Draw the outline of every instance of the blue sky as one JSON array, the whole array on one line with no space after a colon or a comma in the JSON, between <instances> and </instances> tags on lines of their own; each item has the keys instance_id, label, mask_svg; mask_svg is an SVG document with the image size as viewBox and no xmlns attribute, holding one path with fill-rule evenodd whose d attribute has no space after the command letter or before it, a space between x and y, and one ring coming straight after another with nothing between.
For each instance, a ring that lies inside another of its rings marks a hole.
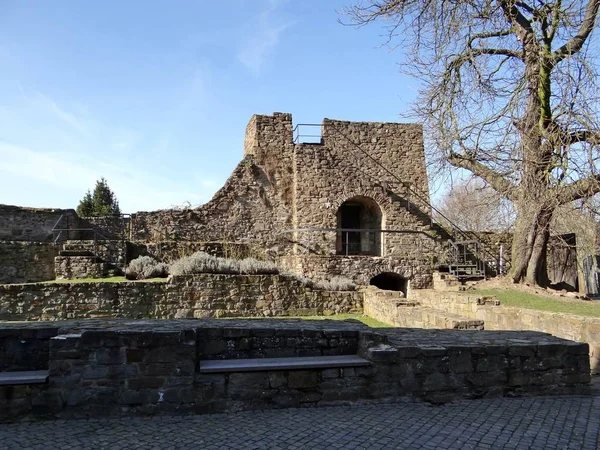
<instances>
[{"instance_id":1,"label":"blue sky","mask_svg":"<svg viewBox=\"0 0 600 450\"><path fill-rule=\"evenodd\" d=\"M384 31L376 25L364 28L346 27L338 24L338 10L354 0L270 0L176 1L0 0L0 203L39 207L76 207L81 196L103 175L117 196L124 212L165 208L186 203L198 205L210 199L242 157L245 126L252 114L269 114L276 111L293 113L295 123L319 123L324 117L360 121L402 121L398 114L406 112L418 89L418 82L400 75L397 64L402 52L382 48Z\"/></svg>"}]
</instances>

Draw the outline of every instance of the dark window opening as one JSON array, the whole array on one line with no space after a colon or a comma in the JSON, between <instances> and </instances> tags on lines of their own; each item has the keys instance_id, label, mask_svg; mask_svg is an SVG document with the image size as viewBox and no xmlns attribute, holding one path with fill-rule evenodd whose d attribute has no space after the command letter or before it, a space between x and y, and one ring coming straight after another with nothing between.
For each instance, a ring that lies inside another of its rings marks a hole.
<instances>
[{"instance_id":1,"label":"dark window opening","mask_svg":"<svg viewBox=\"0 0 600 450\"><path fill-rule=\"evenodd\" d=\"M370 284L384 290L399 291L403 292L405 295L407 294L408 280L405 278L395 273L388 272L384 272L370 279Z\"/></svg>"}]
</instances>

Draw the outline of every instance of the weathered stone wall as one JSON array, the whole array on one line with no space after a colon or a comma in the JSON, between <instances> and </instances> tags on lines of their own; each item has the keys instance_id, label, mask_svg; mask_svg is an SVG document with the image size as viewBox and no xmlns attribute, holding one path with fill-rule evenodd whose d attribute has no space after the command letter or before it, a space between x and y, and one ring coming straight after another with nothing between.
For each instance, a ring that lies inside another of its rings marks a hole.
<instances>
[{"instance_id":1,"label":"weathered stone wall","mask_svg":"<svg viewBox=\"0 0 600 450\"><path fill-rule=\"evenodd\" d=\"M0 205L0 240L17 241L31 241L44 242L53 240L53 235L52 230L62 215L64 219L61 221L60 228L79 228L79 219L75 211L71 209L53 209L31 208L8 205Z\"/></svg>"},{"instance_id":2,"label":"weathered stone wall","mask_svg":"<svg viewBox=\"0 0 600 450\"><path fill-rule=\"evenodd\" d=\"M64 283L15 285L0 285L0 320L57 320L106 317L137 318L158 318L162 319L196 317L291 316L300 315L317 315L339 313L354 313L362 311L362 293L351 291L326 291L312 290L294 279L281 276L259 275L242 276L203 274L192 276L173 277L169 282L113 282L91 283Z\"/></svg>"},{"instance_id":3,"label":"weathered stone wall","mask_svg":"<svg viewBox=\"0 0 600 450\"><path fill-rule=\"evenodd\" d=\"M86 217L81 218L81 228L91 228L95 230L99 233L98 239L110 240L129 239L129 233L130 217L119 215L112 215L110 216Z\"/></svg>"},{"instance_id":4,"label":"weathered stone wall","mask_svg":"<svg viewBox=\"0 0 600 450\"><path fill-rule=\"evenodd\" d=\"M468 318L484 320L486 330L533 330L552 334L559 337L589 344L590 348L590 366L595 373L600 373L600 318L549 312L538 310L504 306L499 304L495 299L474 295L428 290L415 292L415 299L421 303L432 307Z\"/></svg>"},{"instance_id":5,"label":"weathered stone wall","mask_svg":"<svg viewBox=\"0 0 600 450\"><path fill-rule=\"evenodd\" d=\"M282 257L279 261L281 266L291 271L304 274L310 278L319 279L327 279L337 275L352 279L356 283L362 285L369 285L369 280L378 274L386 272L397 273L408 280L409 289L423 289L431 286L433 269L431 261L420 259L404 259L399 257L335 256L304 255L300 256Z\"/></svg>"},{"instance_id":6,"label":"weathered stone wall","mask_svg":"<svg viewBox=\"0 0 600 450\"><path fill-rule=\"evenodd\" d=\"M55 267L55 278L67 280L89 278L101 278L105 276L107 271L107 265L94 256L57 256L54 261Z\"/></svg>"},{"instance_id":7,"label":"weathered stone wall","mask_svg":"<svg viewBox=\"0 0 600 450\"><path fill-rule=\"evenodd\" d=\"M441 238L431 233L428 185L424 159L422 126L414 124L374 123L353 123L325 119L322 126L323 138L320 145L294 144L291 114L275 113L271 116L253 116L247 127L243 160L221 190L217 192L211 201L197 209L159 211L133 214L131 224L131 239L147 242L171 241L230 241L262 247L268 256L278 257L313 254L332 256L339 252L340 236L334 231L315 232L306 229L338 229L338 210L345 201L357 197L370 199L381 211L381 223L369 225L376 229L407 230L412 233L385 233L377 237L381 255L392 259L385 259L371 267L395 265L395 272L414 272L414 264L405 261L416 258L434 260L439 253ZM347 264L340 258L334 258L326 265L334 270L325 276L335 273L351 277L357 275L354 262ZM429 266L418 265L423 280L432 278ZM311 276L321 272L310 270L310 264L301 264L302 273ZM430 281L415 280L415 286L430 286ZM395 179L390 172L402 181Z\"/></svg>"},{"instance_id":8,"label":"weathered stone wall","mask_svg":"<svg viewBox=\"0 0 600 450\"><path fill-rule=\"evenodd\" d=\"M413 294L410 299L406 299L397 292L369 288L364 290L363 310L365 314L380 321L397 327L410 328L437 329L472 330L484 330L484 324L482 320L473 319L463 316L433 308L422 306Z\"/></svg>"},{"instance_id":9,"label":"weathered stone wall","mask_svg":"<svg viewBox=\"0 0 600 450\"><path fill-rule=\"evenodd\" d=\"M55 279L54 264L54 258L57 254L57 250L56 246L50 243L16 241L0 241L0 283L18 283L37 282Z\"/></svg>"},{"instance_id":10,"label":"weathered stone wall","mask_svg":"<svg viewBox=\"0 0 600 450\"><path fill-rule=\"evenodd\" d=\"M468 332L382 329L375 331L355 322L268 320L240 321L190 320L168 321L113 321L62 322L51 328L43 323L4 325L0 327L0 348L4 347L4 337L42 333L40 349L48 345L49 384L29 386L0 386L0 421L36 416L76 418L103 416L203 413L289 407L321 406L369 401L394 401L409 397L438 402L486 396L584 393L590 380L586 346L534 332ZM367 367L205 373L201 371L204 361L225 358L241 359L255 357L348 355L357 354L369 361Z\"/></svg>"}]
</instances>

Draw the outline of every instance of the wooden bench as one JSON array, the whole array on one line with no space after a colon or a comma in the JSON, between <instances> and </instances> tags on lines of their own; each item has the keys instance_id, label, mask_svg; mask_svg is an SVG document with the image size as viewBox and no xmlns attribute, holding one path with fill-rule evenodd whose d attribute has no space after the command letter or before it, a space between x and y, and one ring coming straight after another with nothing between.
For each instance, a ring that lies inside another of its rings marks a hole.
<instances>
[{"instance_id":1,"label":"wooden bench","mask_svg":"<svg viewBox=\"0 0 600 450\"><path fill-rule=\"evenodd\" d=\"M46 382L48 378L49 374L49 370L40 370L36 371L26 371L4 372L0 372L0 386L14 385L35 384L42 384Z\"/></svg>"},{"instance_id":2,"label":"wooden bench","mask_svg":"<svg viewBox=\"0 0 600 450\"><path fill-rule=\"evenodd\" d=\"M362 367L371 365L369 361L356 355L338 355L334 356L293 357L273 358L233 359L219 360L205 360L200 362L199 373L247 372L260 371L294 370L315 369L344 368L349 367Z\"/></svg>"}]
</instances>

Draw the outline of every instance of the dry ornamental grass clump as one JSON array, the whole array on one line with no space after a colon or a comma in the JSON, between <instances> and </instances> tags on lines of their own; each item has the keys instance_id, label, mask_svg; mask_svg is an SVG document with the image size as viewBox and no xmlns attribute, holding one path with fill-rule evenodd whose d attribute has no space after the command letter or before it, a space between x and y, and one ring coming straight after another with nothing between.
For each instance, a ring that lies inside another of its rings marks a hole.
<instances>
[{"instance_id":1,"label":"dry ornamental grass clump","mask_svg":"<svg viewBox=\"0 0 600 450\"><path fill-rule=\"evenodd\" d=\"M173 275L189 275L203 273L226 274L278 274L279 270L275 263L267 261L262 261L251 258L239 260L223 258L210 255L204 252L196 252L196 253L180 259L171 264L169 272Z\"/></svg>"},{"instance_id":2,"label":"dry ornamental grass clump","mask_svg":"<svg viewBox=\"0 0 600 450\"><path fill-rule=\"evenodd\" d=\"M131 261L125 270L125 277L130 280L140 280L154 278L163 278L169 276L169 267L167 264L160 262L149 256L141 256Z\"/></svg>"}]
</instances>

